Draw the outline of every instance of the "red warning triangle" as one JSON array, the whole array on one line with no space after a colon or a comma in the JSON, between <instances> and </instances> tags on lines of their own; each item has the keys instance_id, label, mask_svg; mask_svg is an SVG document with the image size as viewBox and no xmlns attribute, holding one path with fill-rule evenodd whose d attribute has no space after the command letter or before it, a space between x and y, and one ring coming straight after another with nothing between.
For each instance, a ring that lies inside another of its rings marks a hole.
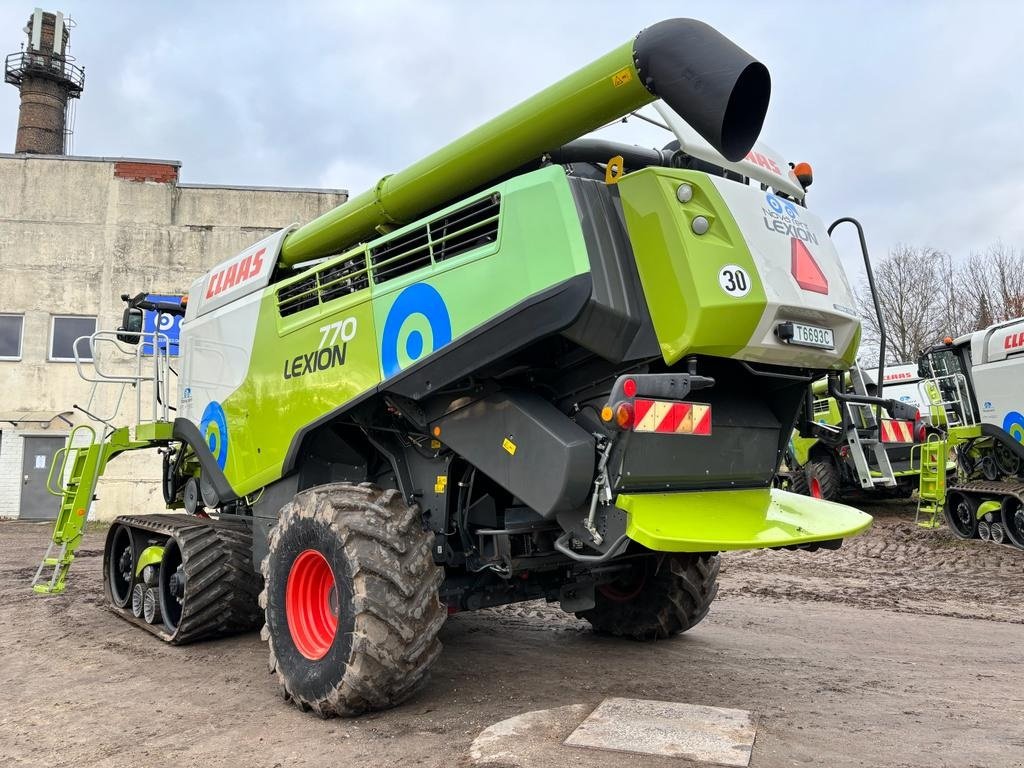
<instances>
[{"instance_id":1,"label":"red warning triangle","mask_svg":"<svg viewBox=\"0 0 1024 768\"><path fill-rule=\"evenodd\" d=\"M828 295L828 282L824 274L803 241L794 237L791 241L791 271L798 284L802 289Z\"/></svg>"}]
</instances>

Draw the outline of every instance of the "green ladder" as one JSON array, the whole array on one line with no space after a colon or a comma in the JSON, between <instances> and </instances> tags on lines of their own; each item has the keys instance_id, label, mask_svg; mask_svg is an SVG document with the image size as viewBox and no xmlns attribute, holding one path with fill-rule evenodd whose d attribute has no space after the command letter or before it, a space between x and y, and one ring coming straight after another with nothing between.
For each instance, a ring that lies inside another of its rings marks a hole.
<instances>
[{"instance_id":1,"label":"green ladder","mask_svg":"<svg viewBox=\"0 0 1024 768\"><path fill-rule=\"evenodd\" d=\"M932 529L940 527L942 523L942 517L946 496L947 465L948 449L946 440L934 435L930 440L912 448L911 465L913 467L913 451L919 449L920 455L918 504L914 522L921 527Z\"/></svg>"},{"instance_id":2,"label":"green ladder","mask_svg":"<svg viewBox=\"0 0 1024 768\"><path fill-rule=\"evenodd\" d=\"M77 425L69 435L65 446L55 453L47 481L47 491L61 498L61 504L50 542L32 581L32 587L35 592L45 594L58 594L64 592L67 575L81 540L98 482L110 460L121 453L164 444L171 437L172 425L167 422L154 422L136 426L136 439L132 439L127 427L105 430L102 439L98 441L95 429L89 425ZM86 435L79 445L75 445L78 434ZM47 568L52 568L51 572L45 573Z\"/></svg>"},{"instance_id":3,"label":"green ladder","mask_svg":"<svg viewBox=\"0 0 1024 768\"><path fill-rule=\"evenodd\" d=\"M72 430L64 447L58 450L54 457L47 480L47 492L62 498L53 534L32 582L33 591L51 595L63 592L67 573L74 559L93 498L97 480L100 474L100 461L103 451L103 442L97 442L95 430L90 425L79 425ZM76 445L76 437L79 433L87 435L87 443ZM44 581L44 570L52 567L49 580Z\"/></svg>"}]
</instances>

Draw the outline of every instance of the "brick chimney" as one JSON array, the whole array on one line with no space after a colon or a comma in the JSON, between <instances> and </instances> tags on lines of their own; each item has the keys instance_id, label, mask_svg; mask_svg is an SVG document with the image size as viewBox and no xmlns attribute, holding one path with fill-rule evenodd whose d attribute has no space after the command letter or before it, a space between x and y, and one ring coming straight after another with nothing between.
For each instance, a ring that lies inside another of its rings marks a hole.
<instances>
[{"instance_id":1,"label":"brick chimney","mask_svg":"<svg viewBox=\"0 0 1024 768\"><path fill-rule=\"evenodd\" d=\"M71 20L64 17L62 13L51 13L36 7L25 29L28 38L21 51L7 56L5 60L5 81L19 88L21 97L15 153L62 155L66 153L71 130L68 118L70 101L78 98L84 86L84 68L74 65L73 58L67 53L70 40Z\"/></svg>"}]
</instances>

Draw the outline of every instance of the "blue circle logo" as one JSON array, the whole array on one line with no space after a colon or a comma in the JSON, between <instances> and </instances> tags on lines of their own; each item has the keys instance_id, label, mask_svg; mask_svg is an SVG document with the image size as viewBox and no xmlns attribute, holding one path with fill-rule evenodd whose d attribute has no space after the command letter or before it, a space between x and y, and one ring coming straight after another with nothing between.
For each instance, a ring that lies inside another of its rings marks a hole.
<instances>
[{"instance_id":1,"label":"blue circle logo","mask_svg":"<svg viewBox=\"0 0 1024 768\"><path fill-rule=\"evenodd\" d=\"M1003 423L1003 430L1010 434L1016 440L1021 443L1024 443L1024 415L1015 411L1011 411L1006 414Z\"/></svg>"},{"instance_id":2,"label":"blue circle logo","mask_svg":"<svg viewBox=\"0 0 1024 768\"><path fill-rule=\"evenodd\" d=\"M426 283L417 283L406 288L399 294L389 311L382 331L381 348L382 367L385 378L393 376L451 341L452 337L451 320L445 303L440 293L432 286Z\"/></svg>"},{"instance_id":3,"label":"blue circle logo","mask_svg":"<svg viewBox=\"0 0 1024 768\"><path fill-rule=\"evenodd\" d=\"M200 423L200 430L206 440L207 446L217 462L218 466L221 470L225 469L229 446L228 430L224 411L220 403L212 400L204 410Z\"/></svg>"}]
</instances>

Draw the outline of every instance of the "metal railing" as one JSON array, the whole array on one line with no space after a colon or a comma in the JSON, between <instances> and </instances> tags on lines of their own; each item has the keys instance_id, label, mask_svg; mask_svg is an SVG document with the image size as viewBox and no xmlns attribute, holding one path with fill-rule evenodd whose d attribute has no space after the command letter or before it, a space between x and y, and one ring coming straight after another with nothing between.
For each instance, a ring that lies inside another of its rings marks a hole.
<instances>
[{"instance_id":1,"label":"metal railing","mask_svg":"<svg viewBox=\"0 0 1024 768\"><path fill-rule=\"evenodd\" d=\"M134 424L169 420L170 411L175 410L171 405L171 375L177 375L170 365L171 341L167 334L158 332L98 331L88 336L79 337L74 344L75 364L80 378L93 384L86 406L73 406L91 418L113 428L113 421L119 414L127 387L134 389ZM93 411L99 384L120 385L113 408L109 415L100 415ZM133 361L130 372L105 370L101 351L111 349L123 359ZM87 341L91 359L83 361L81 353L82 342ZM138 343L133 344L123 341L119 336L137 337ZM146 384L150 385L149 395L144 403L143 390ZM85 362L91 364L91 372L82 366Z\"/></svg>"},{"instance_id":2,"label":"metal railing","mask_svg":"<svg viewBox=\"0 0 1024 768\"><path fill-rule=\"evenodd\" d=\"M938 426L943 419L947 427L974 426L976 422L972 398L966 377L963 373L941 374L933 370L933 374L930 380L934 386L936 399L929 398L929 422Z\"/></svg>"},{"instance_id":3,"label":"metal railing","mask_svg":"<svg viewBox=\"0 0 1024 768\"><path fill-rule=\"evenodd\" d=\"M58 80L68 86L70 98L76 98L84 88L84 68L74 64L65 57L34 51L22 51L7 55L5 59L5 82L20 86L24 77L34 75Z\"/></svg>"}]
</instances>

